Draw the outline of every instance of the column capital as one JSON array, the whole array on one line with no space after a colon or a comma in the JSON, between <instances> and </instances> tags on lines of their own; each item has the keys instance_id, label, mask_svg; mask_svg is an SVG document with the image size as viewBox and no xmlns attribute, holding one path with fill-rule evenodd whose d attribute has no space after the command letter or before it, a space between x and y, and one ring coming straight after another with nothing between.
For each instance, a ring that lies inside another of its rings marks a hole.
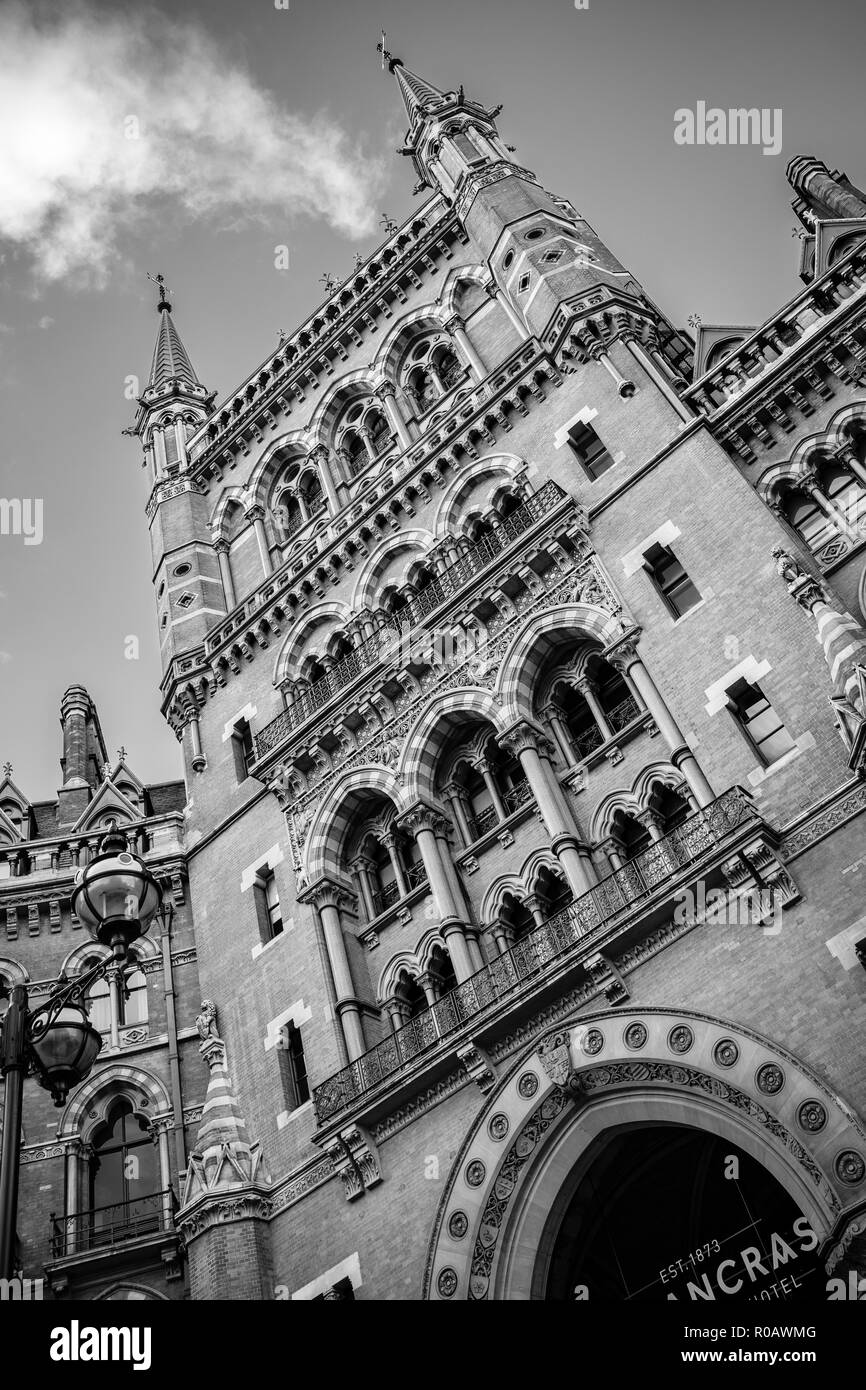
<instances>
[{"instance_id":1,"label":"column capital","mask_svg":"<svg viewBox=\"0 0 866 1390\"><path fill-rule=\"evenodd\" d=\"M463 330L465 325L461 316L455 313L451 315L443 325L445 332L452 336L458 332Z\"/></svg>"},{"instance_id":2,"label":"column capital","mask_svg":"<svg viewBox=\"0 0 866 1390\"><path fill-rule=\"evenodd\" d=\"M498 744L513 756L518 758L523 751L534 751L543 756L552 756L554 751L550 740L545 732L527 720L521 720L497 737Z\"/></svg>"},{"instance_id":3,"label":"column capital","mask_svg":"<svg viewBox=\"0 0 866 1390\"><path fill-rule=\"evenodd\" d=\"M330 456L329 450L325 444L318 444L307 454L307 461L313 464L323 463L327 463Z\"/></svg>"},{"instance_id":4,"label":"column capital","mask_svg":"<svg viewBox=\"0 0 866 1390\"><path fill-rule=\"evenodd\" d=\"M218 537L213 543L214 549L218 554L227 555L230 550L230 544L228 540L222 537Z\"/></svg>"},{"instance_id":5,"label":"column capital","mask_svg":"<svg viewBox=\"0 0 866 1390\"><path fill-rule=\"evenodd\" d=\"M401 815L397 823L399 828L407 831L415 837L420 830L430 830L439 835L447 835L451 829L451 823L447 817L435 808L420 804Z\"/></svg>"},{"instance_id":6,"label":"column capital","mask_svg":"<svg viewBox=\"0 0 866 1390\"><path fill-rule=\"evenodd\" d=\"M333 907L339 910L353 906L353 897L343 886L327 879L320 879L297 895L299 901L310 904L318 910L327 907Z\"/></svg>"},{"instance_id":7,"label":"column capital","mask_svg":"<svg viewBox=\"0 0 866 1390\"><path fill-rule=\"evenodd\" d=\"M386 380L374 388L373 394L378 398L383 401L387 398L396 398L396 388L393 382Z\"/></svg>"},{"instance_id":8,"label":"column capital","mask_svg":"<svg viewBox=\"0 0 866 1390\"><path fill-rule=\"evenodd\" d=\"M622 674L627 673L630 668L636 664L642 663L642 658L637 645L643 630L634 626L604 649L600 655Z\"/></svg>"},{"instance_id":9,"label":"column capital","mask_svg":"<svg viewBox=\"0 0 866 1390\"><path fill-rule=\"evenodd\" d=\"M265 514L264 507L257 503L253 503L245 512L245 516L248 521L263 521Z\"/></svg>"}]
</instances>

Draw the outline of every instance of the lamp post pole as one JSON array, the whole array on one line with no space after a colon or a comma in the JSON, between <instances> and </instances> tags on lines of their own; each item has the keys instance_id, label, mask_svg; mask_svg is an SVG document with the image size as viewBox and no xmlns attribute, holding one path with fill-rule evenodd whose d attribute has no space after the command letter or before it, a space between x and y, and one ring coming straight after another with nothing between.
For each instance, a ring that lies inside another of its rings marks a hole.
<instances>
[{"instance_id":1,"label":"lamp post pole","mask_svg":"<svg viewBox=\"0 0 866 1390\"><path fill-rule=\"evenodd\" d=\"M26 986L18 984L11 990L11 1001L3 1022L3 1049L1 1070L5 1084L3 1132L0 1154L0 1278L11 1280L13 1273L21 1139L22 1100L24 1076L27 1066L25 1043L25 1028L28 998Z\"/></svg>"}]
</instances>

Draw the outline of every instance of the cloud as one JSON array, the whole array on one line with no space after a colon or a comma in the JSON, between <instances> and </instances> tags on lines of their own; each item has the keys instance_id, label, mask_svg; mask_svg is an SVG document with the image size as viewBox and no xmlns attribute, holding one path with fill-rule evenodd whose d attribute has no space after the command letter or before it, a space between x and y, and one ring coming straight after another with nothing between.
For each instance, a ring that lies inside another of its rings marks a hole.
<instances>
[{"instance_id":1,"label":"cloud","mask_svg":"<svg viewBox=\"0 0 866 1390\"><path fill-rule=\"evenodd\" d=\"M46 315L40 318L37 325L40 330L48 330L54 325L55 319L50 316Z\"/></svg>"},{"instance_id":2,"label":"cloud","mask_svg":"<svg viewBox=\"0 0 866 1390\"><path fill-rule=\"evenodd\" d=\"M12 661L12 655L8 652L0 649L0 665L5 665Z\"/></svg>"},{"instance_id":3,"label":"cloud","mask_svg":"<svg viewBox=\"0 0 866 1390\"><path fill-rule=\"evenodd\" d=\"M47 8L6 0L0 8L0 49L4 57L0 101L0 188L0 238L28 251L39 279L103 283L127 238L168 217L183 223L206 220L218 226L234 228L303 214L323 219L344 235L359 237L374 230L376 200L385 178L384 160L366 155L355 140L326 112L310 115L290 110L196 24L137 7L114 13L76 4ZM282 25L285 18L276 11L272 23Z\"/></svg>"}]
</instances>

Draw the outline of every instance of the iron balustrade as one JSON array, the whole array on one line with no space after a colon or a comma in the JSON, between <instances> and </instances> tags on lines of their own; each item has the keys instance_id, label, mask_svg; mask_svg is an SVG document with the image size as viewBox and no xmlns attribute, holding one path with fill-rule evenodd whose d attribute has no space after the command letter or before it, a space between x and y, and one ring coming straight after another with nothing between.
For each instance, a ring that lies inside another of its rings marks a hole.
<instances>
[{"instance_id":1,"label":"iron balustrade","mask_svg":"<svg viewBox=\"0 0 866 1390\"><path fill-rule=\"evenodd\" d=\"M374 908L377 915L381 914L390 906L394 904L400 897L400 891L397 882L393 881L382 888L374 892L372 896Z\"/></svg>"},{"instance_id":2,"label":"iron balustrade","mask_svg":"<svg viewBox=\"0 0 866 1390\"><path fill-rule=\"evenodd\" d=\"M318 1123L322 1125L380 1084L394 1077L445 1038L478 1019L480 1013L516 993L520 987L644 901L648 900L666 880L697 864L726 841L731 834L757 815L753 802L741 788L734 787L697 813L510 947L506 951L380 1043L312 1090Z\"/></svg>"},{"instance_id":3,"label":"iron balustrade","mask_svg":"<svg viewBox=\"0 0 866 1390\"><path fill-rule=\"evenodd\" d=\"M56 1259L114 1246L140 1237L171 1229L178 1204L173 1190L169 1188L162 1191L122 1202L59 1217L55 1213L50 1216L50 1247L52 1257Z\"/></svg>"},{"instance_id":4,"label":"iron balustrade","mask_svg":"<svg viewBox=\"0 0 866 1390\"><path fill-rule=\"evenodd\" d=\"M642 712L633 697L629 696L609 710L605 711L606 717L611 729L615 733L621 732L625 728Z\"/></svg>"},{"instance_id":5,"label":"iron balustrade","mask_svg":"<svg viewBox=\"0 0 866 1390\"><path fill-rule=\"evenodd\" d=\"M605 743L605 738L602 731L594 725L579 733L570 732L575 749L581 760L587 757L594 751Z\"/></svg>"},{"instance_id":6,"label":"iron balustrade","mask_svg":"<svg viewBox=\"0 0 866 1390\"><path fill-rule=\"evenodd\" d=\"M548 481L541 489L498 523L492 536L482 536L439 573L417 594L406 600L405 605L384 620L380 629L332 666L330 670L306 689L297 692L292 703L255 736L256 761L265 756L363 672L368 671L386 655L397 651L402 640L432 611L457 593L515 540L538 521L548 515L565 494L556 482Z\"/></svg>"},{"instance_id":7,"label":"iron balustrade","mask_svg":"<svg viewBox=\"0 0 866 1390\"><path fill-rule=\"evenodd\" d=\"M409 865L404 871L408 887L410 891L419 886L427 882L427 878L426 871L423 862L419 862Z\"/></svg>"},{"instance_id":8,"label":"iron balustrade","mask_svg":"<svg viewBox=\"0 0 866 1390\"><path fill-rule=\"evenodd\" d=\"M515 811L532 799L532 792L528 781L522 779L502 793L502 798L509 812Z\"/></svg>"},{"instance_id":9,"label":"iron balustrade","mask_svg":"<svg viewBox=\"0 0 866 1390\"><path fill-rule=\"evenodd\" d=\"M475 839L479 839L498 822L498 815L495 806L491 805L473 813L473 821L475 833Z\"/></svg>"}]
</instances>

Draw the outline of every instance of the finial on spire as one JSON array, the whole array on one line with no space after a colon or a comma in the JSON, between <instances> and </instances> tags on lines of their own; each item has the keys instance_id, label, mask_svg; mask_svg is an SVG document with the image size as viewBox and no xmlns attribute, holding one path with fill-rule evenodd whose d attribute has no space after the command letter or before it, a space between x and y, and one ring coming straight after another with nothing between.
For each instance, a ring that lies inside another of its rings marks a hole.
<instances>
[{"instance_id":1,"label":"finial on spire","mask_svg":"<svg viewBox=\"0 0 866 1390\"><path fill-rule=\"evenodd\" d=\"M394 235L398 229L398 225L389 214L383 212L380 217L379 225L383 228L387 237Z\"/></svg>"},{"instance_id":2,"label":"finial on spire","mask_svg":"<svg viewBox=\"0 0 866 1390\"><path fill-rule=\"evenodd\" d=\"M13 770L13 766L9 760L3 766L3 775L7 778L11 778Z\"/></svg>"},{"instance_id":3,"label":"finial on spire","mask_svg":"<svg viewBox=\"0 0 866 1390\"><path fill-rule=\"evenodd\" d=\"M125 764L126 758L126 751L124 746L121 746L117 751L118 762L121 764Z\"/></svg>"},{"instance_id":4,"label":"finial on spire","mask_svg":"<svg viewBox=\"0 0 866 1390\"><path fill-rule=\"evenodd\" d=\"M170 313L172 307L167 297L167 288L165 282L165 277L160 273L153 275L147 271L147 278L158 285L159 293L159 301L157 307L159 313L166 309Z\"/></svg>"}]
</instances>

